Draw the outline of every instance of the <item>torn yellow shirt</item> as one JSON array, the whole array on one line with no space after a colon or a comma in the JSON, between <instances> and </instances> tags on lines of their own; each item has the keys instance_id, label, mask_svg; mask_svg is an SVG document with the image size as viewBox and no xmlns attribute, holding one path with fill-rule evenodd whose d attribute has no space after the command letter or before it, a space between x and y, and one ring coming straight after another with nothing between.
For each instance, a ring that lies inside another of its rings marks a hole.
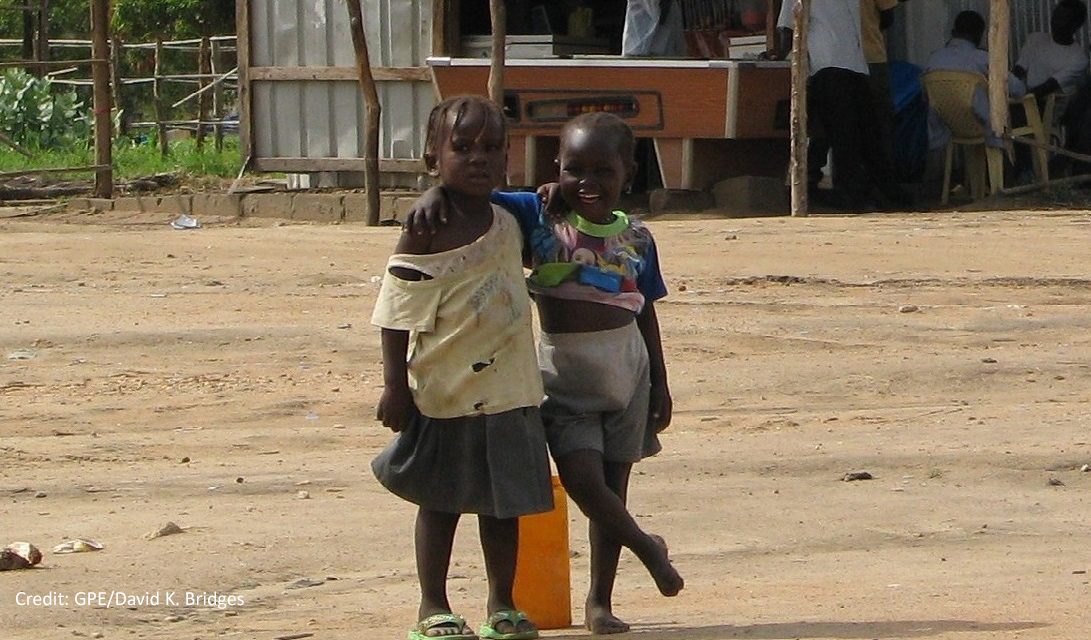
<instances>
[{"instance_id":1,"label":"torn yellow shirt","mask_svg":"<svg viewBox=\"0 0 1091 640\"><path fill-rule=\"evenodd\" d=\"M518 408L539 406L544 394L533 342L530 307L522 266L522 236L514 217L494 205L492 227L473 243L449 251L424 255L394 254L389 260L371 322L380 327L411 332L408 358L409 380L415 401L422 414L436 419L485 414L495 414ZM391 266L413 269L429 275L431 279L407 281L390 274Z\"/></svg>"}]
</instances>

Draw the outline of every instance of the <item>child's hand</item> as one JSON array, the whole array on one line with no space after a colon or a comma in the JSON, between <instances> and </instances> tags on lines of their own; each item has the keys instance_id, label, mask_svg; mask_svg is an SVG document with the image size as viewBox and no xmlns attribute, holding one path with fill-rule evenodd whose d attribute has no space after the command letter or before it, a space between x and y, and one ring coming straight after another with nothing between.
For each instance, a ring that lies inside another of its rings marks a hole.
<instances>
[{"instance_id":1,"label":"child's hand","mask_svg":"<svg viewBox=\"0 0 1091 640\"><path fill-rule=\"evenodd\" d=\"M673 403L669 390L666 385L652 385L649 406L649 425L658 433L664 431L669 425L672 419Z\"/></svg>"},{"instance_id":2,"label":"child's hand","mask_svg":"<svg viewBox=\"0 0 1091 640\"><path fill-rule=\"evenodd\" d=\"M438 227L448 222L448 205L442 187L437 186L429 189L420 196L410 209L406 215L405 221L402 226L406 233L413 235L432 235Z\"/></svg>"},{"instance_id":3,"label":"child's hand","mask_svg":"<svg viewBox=\"0 0 1091 640\"><path fill-rule=\"evenodd\" d=\"M385 386L377 410L377 419L381 421L384 426L397 433L407 429L412 420L419 412L413 399L411 391L406 387Z\"/></svg>"},{"instance_id":4,"label":"child's hand","mask_svg":"<svg viewBox=\"0 0 1091 640\"><path fill-rule=\"evenodd\" d=\"M553 222L559 222L563 220L568 208L560 191L559 183L553 182L542 185L538 188L536 192L544 207L547 219Z\"/></svg>"}]
</instances>

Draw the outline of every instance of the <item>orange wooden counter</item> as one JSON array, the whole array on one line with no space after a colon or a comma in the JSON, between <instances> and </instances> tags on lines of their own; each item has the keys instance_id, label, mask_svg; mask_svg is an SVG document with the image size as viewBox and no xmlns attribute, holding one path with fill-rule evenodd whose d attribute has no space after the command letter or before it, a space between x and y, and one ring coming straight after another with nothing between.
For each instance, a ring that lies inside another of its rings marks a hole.
<instances>
[{"instance_id":1,"label":"orange wooden counter","mask_svg":"<svg viewBox=\"0 0 1091 640\"><path fill-rule=\"evenodd\" d=\"M663 185L669 188L704 189L721 179L739 175L783 175L788 158L790 71L788 63L721 60L666 60L601 56L557 59L510 59L505 66L505 110L510 118L509 183L530 187L555 178L556 137L564 121L587 110L609 110L627 121L638 137L654 140ZM463 94L485 94L490 60L474 58L428 58L438 93L443 98Z\"/></svg>"}]
</instances>

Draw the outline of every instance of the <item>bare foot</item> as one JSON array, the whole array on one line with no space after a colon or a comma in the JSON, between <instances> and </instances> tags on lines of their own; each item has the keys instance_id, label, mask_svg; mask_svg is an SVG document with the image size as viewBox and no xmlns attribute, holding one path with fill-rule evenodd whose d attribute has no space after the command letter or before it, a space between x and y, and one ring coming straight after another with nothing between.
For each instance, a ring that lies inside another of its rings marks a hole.
<instances>
[{"instance_id":1,"label":"bare foot","mask_svg":"<svg viewBox=\"0 0 1091 640\"><path fill-rule=\"evenodd\" d=\"M684 580L670 562L668 552L668 547L665 540L660 536L651 533L650 536L662 552L650 562L645 563L662 595L669 597L675 596L684 588Z\"/></svg>"},{"instance_id":2,"label":"bare foot","mask_svg":"<svg viewBox=\"0 0 1091 640\"><path fill-rule=\"evenodd\" d=\"M612 614L611 608L608 606L597 605L589 602L586 604L585 617L585 627L594 635L605 635L623 633L630 631L630 625L621 620Z\"/></svg>"}]
</instances>

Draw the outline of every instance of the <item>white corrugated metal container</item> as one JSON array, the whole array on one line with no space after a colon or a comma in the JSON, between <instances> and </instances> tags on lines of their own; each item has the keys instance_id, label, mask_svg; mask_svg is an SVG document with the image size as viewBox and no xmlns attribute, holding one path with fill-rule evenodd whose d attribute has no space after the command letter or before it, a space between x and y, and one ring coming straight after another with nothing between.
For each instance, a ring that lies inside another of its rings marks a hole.
<instances>
[{"instance_id":1,"label":"white corrugated metal container","mask_svg":"<svg viewBox=\"0 0 1091 640\"><path fill-rule=\"evenodd\" d=\"M301 172L338 171L362 171L364 105L357 78L348 12L344 0L239 0L240 41L248 34L244 81L249 89L249 123L243 125L249 135L251 161L256 169ZM426 63L432 47L432 0L365 0L361 2L370 57L382 107L380 149L383 171L419 171L424 141L424 124L436 98Z\"/></svg>"}]
</instances>

